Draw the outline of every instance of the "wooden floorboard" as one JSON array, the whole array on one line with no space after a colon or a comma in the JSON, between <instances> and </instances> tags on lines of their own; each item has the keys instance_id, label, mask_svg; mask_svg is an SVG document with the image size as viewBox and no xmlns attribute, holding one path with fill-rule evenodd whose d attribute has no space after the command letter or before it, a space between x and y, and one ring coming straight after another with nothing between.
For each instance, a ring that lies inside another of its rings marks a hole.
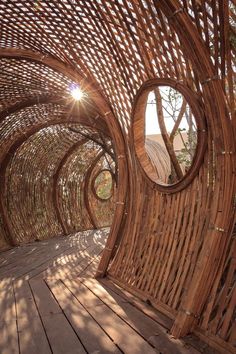
<instances>
[{"instance_id":1,"label":"wooden floorboard","mask_svg":"<svg viewBox=\"0 0 236 354\"><path fill-rule=\"evenodd\" d=\"M91 245L95 239L93 237L89 237L89 231L86 231L87 237L85 237L83 233L80 233L66 237L55 238L45 241L39 242L35 242L32 244L27 244L21 247L18 247L12 250L6 251L6 256L3 251L0 255L0 264L3 263L1 267L0 278L4 278L14 276L14 278L21 277L24 275L37 270L39 267L43 267L46 269L51 265L52 260L59 259L61 255L65 257L67 251L76 253L79 249L79 252L85 249ZM99 238L95 238L99 243ZM94 231L90 231L91 234Z\"/></svg>"},{"instance_id":2,"label":"wooden floorboard","mask_svg":"<svg viewBox=\"0 0 236 354\"><path fill-rule=\"evenodd\" d=\"M16 321L14 320L10 320L12 321L8 321L0 322L0 353L3 354L19 354L18 338Z\"/></svg>"},{"instance_id":3,"label":"wooden floorboard","mask_svg":"<svg viewBox=\"0 0 236 354\"><path fill-rule=\"evenodd\" d=\"M171 323L169 319L140 300L120 288L108 279L98 281L93 278L97 268L107 237L109 229L92 230L75 234L67 237L60 237L19 247L0 253L0 286L1 290L0 299L0 354L38 354L61 353L72 354L77 353L106 354L110 353L145 354L153 353L170 354L200 354L198 350L182 341L173 339L168 333Z\"/></svg>"},{"instance_id":4,"label":"wooden floorboard","mask_svg":"<svg viewBox=\"0 0 236 354\"><path fill-rule=\"evenodd\" d=\"M3 280L0 284L1 293L0 294L0 322L15 320L16 320L15 298L14 295L13 287L12 282L10 282L4 283Z\"/></svg>"},{"instance_id":5,"label":"wooden floorboard","mask_svg":"<svg viewBox=\"0 0 236 354\"><path fill-rule=\"evenodd\" d=\"M51 353L50 345L39 314L35 301L33 293L28 282L23 280L19 280L14 282L14 291L16 303L17 323L18 328L19 346L21 354L40 353L44 353L46 354Z\"/></svg>"},{"instance_id":6,"label":"wooden floorboard","mask_svg":"<svg viewBox=\"0 0 236 354\"><path fill-rule=\"evenodd\" d=\"M108 336L119 346L123 352L133 354L156 353L152 346L135 331L124 321L112 311L110 307L106 306L103 301L92 292L81 282L69 280L65 280L64 283L66 286L76 298L81 305L85 308L94 319L101 327Z\"/></svg>"},{"instance_id":7,"label":"wooden floorboard","mask_svg":"<svg viewBox=\"0 0 236 354\"><path fill-rule=\"evenodd\" d=\"M96 353L97 349L102 353L121 353L117 346L114 343L106 334L100 326L94 319L87 310L76 298L64 284L60 281L54 282L56 281L47 281L47 282L54 295L61 307L66 317L73 327L81 340L86 349L87 353Z\"/></svg>"},{"instance_id":8,"label":"wooden floorboard","mask_svg":"<svg viewBox=\"0 0 236 354\"><path fill-rule=\"evenodd\" d=\"M30 283L41 319L45 329L53 352L56 353L86 353L86 352L79 339L62 311L62 310L57 301L48 287L44 280L31 280Z\"/></svg>"},{"instance_id":9,"label":"wooden floorboard","mask_svg":"<svg viewBox=\"0 0 236 354\"><path fill-rule=\"evenodd\" d=\"M122 289L118 286L105 277L104 279L100 279L99 281L107 291L111 293L113 297L114 297L116 293L120 297L129 302L134 306L140 310L146 315L154 320L167 330L170 330L173 324L173 321L169 318L163 314L156 310L154 311L152 307L143 301L142 301L130 293L123 289Z\"/></svg>"}]
</instances>

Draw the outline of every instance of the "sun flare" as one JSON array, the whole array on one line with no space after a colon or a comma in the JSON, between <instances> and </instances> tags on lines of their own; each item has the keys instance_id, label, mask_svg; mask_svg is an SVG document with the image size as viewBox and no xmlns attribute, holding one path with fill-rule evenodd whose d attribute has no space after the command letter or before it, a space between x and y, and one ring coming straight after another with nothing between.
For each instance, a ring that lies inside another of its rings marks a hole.
<instances>
[{"instance_id":1,"label":"sun flare","mask_svg":"<svg viewBox=\"0 0 236 354\"><path fill-rule=\"evenodd\" d=\"M78 87L74 88L71 90L71 95L75 100L80 101L84 96L84 94L82 90Z\"/></svg>"}]
</instances>

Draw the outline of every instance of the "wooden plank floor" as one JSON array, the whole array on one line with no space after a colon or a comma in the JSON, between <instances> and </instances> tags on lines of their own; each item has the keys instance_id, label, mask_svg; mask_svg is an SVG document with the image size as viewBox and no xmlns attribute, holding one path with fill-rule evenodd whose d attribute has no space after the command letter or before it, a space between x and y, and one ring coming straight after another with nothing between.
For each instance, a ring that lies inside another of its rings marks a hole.
<instances>
[{"instance_id":1,"label":"wooden plank floor","mask_svg":"<svg viewBox=\"0 0 236 354\"><path fill-rule=\"evenodd\" d=\"M106 279L98 281L92 278L98 264L100 255L107 239L108 229L81 232L71 236L58 238L26 245L0 253L0 354L34 354L61 353L65 354L82 353L100 354L114 353L147 354L151 353L174 354L200 354L198 350L185 342L171 338L168 334L168 329L171 325L170 320L143 302L130 295Z\"/></svg>"}]
</instances>

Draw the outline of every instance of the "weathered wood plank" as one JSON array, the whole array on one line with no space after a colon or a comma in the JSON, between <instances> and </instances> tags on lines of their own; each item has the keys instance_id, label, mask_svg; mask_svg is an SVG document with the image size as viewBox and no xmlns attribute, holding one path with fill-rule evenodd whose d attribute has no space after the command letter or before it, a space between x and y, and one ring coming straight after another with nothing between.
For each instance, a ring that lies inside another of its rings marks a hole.
<instances>
[{"instance_id":1,"label":"weathered wood plank","mask_svg":"<svg viewBox=\"0 0 236 354\"><path fill-rule=\"evenodd\" d=\"M78 283L72 282L70 280L66 280L65 283L69 289L73 292L77 299L87 310L90 314L99 324L103 329L113 340L119 347L123 351L128 354L151 353L156 353L156 351L153 347L125 322L118 316L107 306L87 288L82 284L78 287Z\"/></svg>"},{"instance_id":2,"label":"weathered wood plank","mask_svg":"<svg viewBox=\"0 0 236 354\"><path fill-rule=\"evenodd\" d=\"M80 341L77 336L70 324L64 315L59 305L55 299L47 286L44 281L36 280L38 281L31 281L30 283L40 315L50 343L53 353L62 354L66 353L71 354L78 353L85 354L86 352Z\"/></svg>"},{"instance_id":3,"label":"weathered wood plank","mask_svg":"<svg viewBox=\"0 0 236 354\"><path fill-rule=\"evenodd\" d=\"M12 320L8 321L0 322L0 353L3 354L19 354L18 339L17 331L16 320Z\"/></svg>"},{"instance_id":4,"label":"weathered wood plank","mask_svg":"<svg viewBox=\"0 0 236 354\"><path fill-rule=\"evenodd\" d=\"M64 353L73 354L86 354L86 352L70 324L62 313L53 314L48 316L42 316L42 318L44 325L50 344L53 353L58 354L66 354Z\"/></svg>"},{"instance_id":5,"label":"weathered wood plank","mask_svg":"<svg viewBox=\"0 0 236 354\"><path fill-rule=\"evenodd\" d=\"M100 282L107 288L116 293L129 302L130 302L135 306L142 311L148 316L152 318L161 325L165 328L169 330L171 327L173 323L173 321L169 318L149 305L143 301L142 301L132 294L126 290L119 287L119 286L108 279L99 279Z\"/></svg>"},{"instance_id":6,"label":"weathered wood plank","mask_svg":"<svg viewBox=\"0 0 236 354\"><path fill-rule=\"evenodd\" d=\"M16 319L15 300L13 288L11 279L6 279L4 282L4 280L0 282L0 291L1 289L0 296L0 322L5 322L17 320Z\"/></svg>"},{"instance_id":7,"label":"weathered wood plank","mask_svg":"<svg viewBox=\"0 0 236 354\"><path fill-rule=\"evenodd\" d=\"M51 354L52 352L41 322L40 318L36 317L30 318L28 316L19 318L17 322L18 324L19 345L21 354L30 354L34 353L41 354Z\"/></svg>"},{"instance_id":8,"label":"weathered wood plank","mask_svg":"<svg viewBox=\"0 0 236 354\"><path fill-rule=\"evenodd\" d=\"M21 354L29 354L33 353L46 354L52 353L39 315L31 290L27 281L19 280L14 282L14 290L16 301L17 322L18 326L19 343L20 349Z\"/></svg>"},{"instance_id":9,"label":"weathered wood plank","mask_svg":"<svg viewBox=\"0 0 236 354\"><path fill-rule=\"evenodd\" d=\"M124 300L121 296L106 289L100 283L93 279L84 279L83 284L92 292L98 297L113 311L121 318L126 322L151 344L158 350L162 353L170 353L197 354L201 353L192 348L187 348L182 340L177 340L171 337L167 332L165 328L149 317L147 316L141 311L128 302Z\"/></svg>"},{"instance_id":10,"label":"weathered wood plank","mask_svg":"<svg viewBox=\"0 0 236 354\"><path fill-rule=\"evenodd\" d=\"M104 354L111 353L121 353L120 351L112 341L101 328L97 322L93 318L66 287L59 281L47 281L48 286L49 285L51 290L62 308L65 315L70 322L80 339L86 349L89 353L93 353L100 352Z\"/></svg>"},{"instance_id":11,"label":"weathered wood plank","mask_svg":"<svg viewBox=\"0 0 236 354\"><path fill-rule=\"evenodd\" d=\"M32 290L35 301L39 312L41 316L47 316L49 315L62 313L61 309L47 286L43 280L31 280L29 283Z\"/></svg>"},{"instance_id":12,"label":"weathered wood plank","mask_svg":"<svg viewBox=\"0 0 236 354\"><path fill-rule=\"evenodd\" d=\"M92 245L85 250L73 255L73 260L71 259L67 259L67 262L62 267L62 265L58 267L54 266L47 269L43 275L48 278L58 279L61 278L61 279L66 278L73 278L79 275L83 271L84 271L90 262L93 262L93 258L97 256L101 251L101 247Z\"/></svg>"}]
</instances>

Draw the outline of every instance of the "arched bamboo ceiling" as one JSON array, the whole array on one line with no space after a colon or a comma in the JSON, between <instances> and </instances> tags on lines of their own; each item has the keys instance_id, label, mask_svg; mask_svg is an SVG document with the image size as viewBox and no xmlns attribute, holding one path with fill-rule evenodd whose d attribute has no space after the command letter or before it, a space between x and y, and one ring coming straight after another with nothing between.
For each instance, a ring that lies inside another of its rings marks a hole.
<instances>
[{"instance_id":1,"label":"arched bamboo ceiling","mask_svg":"<svg viewBox=\"0 0 236 354\"><path fill-rule=\"evenodd\" d=\"M32 51L38 54L37 60L41 62L52 57L86 76L92 77L96 80L113 103L117 111L125 111L130 109L130 101L138 88L143 81L154 76L169 76L184 80L191 80L194 74L188 59L181 49L180 40L177 33L170 27L171 17L166 15L166 11L170 11L176 7L180 10L185 12L196 25L199 34L209 49L214 65L215 75L224 76L227 72L224 64L227 59L228 70L230 65L229 58L224 55L231 39L226 37L227 30L221 20L223 16L227 16L226 2L177 1L164 4L156 1L122 1L112 2L108 1L80 2L67 1L49 2L39 0L34 2L5 1L1 2L1 48L6 49L1 52L1 56L17 56L17 50L7 50L11 48ZM18 90L18 95L24 95L29 89L29 82L26 76L31 82L29 91L40 91L40 83L44 82L43 77L47 76L48 81L43 90L48 90L52 87L60 92L69 80L40 64L32 63L27 66L19 64L17 72L24 73L25 83ZM2 61L7 74L16 63L9 61ZM35 77L41 76L35 89ZM233 6L233 1L229 1L229 5ZM31 57L29 52L26 56ZM37 71L38 66L42 68Z\"/></svg>"}]
</instances>

